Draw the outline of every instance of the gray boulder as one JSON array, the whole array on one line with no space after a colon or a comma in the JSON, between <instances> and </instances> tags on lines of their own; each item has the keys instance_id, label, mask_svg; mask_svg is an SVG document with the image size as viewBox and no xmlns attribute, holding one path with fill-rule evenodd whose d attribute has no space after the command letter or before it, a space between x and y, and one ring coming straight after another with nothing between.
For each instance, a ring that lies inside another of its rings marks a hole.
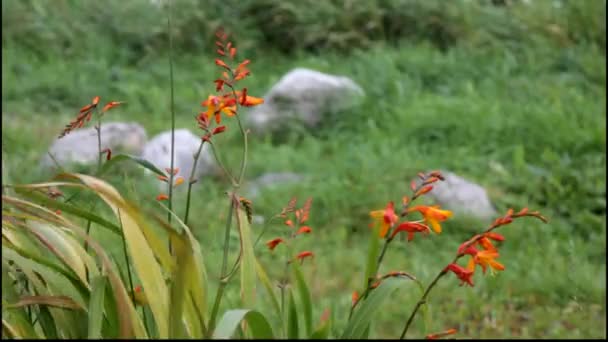
<instances>
[{"instance_id":1,"label":"gray boulder","mask_svg":"<svg viewBox=\"0 0 608 342\"><path fill-rule=\"evenodd\" d=\"M253 108L247 115L247 123L253 133L263 134L281 129L290 121L298 121L310 128L316 127L321 121L324 115L333 113L350 108L355 105L364 94L362 88L353 81L346 77L327 74L304 68L296 68L285 75L274 85L264 97L265 102Z\"/></svg>"},{"instance_id":2,"label":"gray boulder","mask_svg":"<svg viewBox=\"0 0 608 342\"><path fill-rule=\"evenodd\" d=\"M48 152L42 158L41 163L42 167L55 169L56 165L52 158L48 155L51 153L57 162L63 167L73 164L96 165L99 153L97 130L93 127L74 130L67 135L55 141L51 146ZM124 153L139 155L142 150L147 138L145 129L140 125L136 123L109 122L101 124L101 150L109 148L113 154Z\"/></svg>"},{"instance_id":3,"label":"gray boulder","mask_svg":"<svg viewBox=\"0 0 608 342\"><path fill-rule=\"evenodd\" d=\"M175 129L175 136L174 167L180 169L176 176L182 176L187 183L194 164L194 156L198 150L201 142L201 137L195 135L186 129ZM146 144L143 149L142 157L150 162L163 171L171 166L171 131L166 131L157 135ZM198 178L202 176L215 174L219 171L211 151L209 145L205 144L201 152L197 165L194 178Z\"/></svg>"},{"instance_id":4,"label":"gray boulder","mask_svg":"<svg viewBox=\"0 0 608 342\"><path fill-rule=\"evenodd\" d=\"M441 171L446 181L438 181L433 184L433 189L426 195L443 208L453 211L455 215L465 215L477 218L483 220L490 220L497 216L496 210L489 198L485 189L479 185L460 177L453 173L446 171Z\"/></svg>"}]
</instances>

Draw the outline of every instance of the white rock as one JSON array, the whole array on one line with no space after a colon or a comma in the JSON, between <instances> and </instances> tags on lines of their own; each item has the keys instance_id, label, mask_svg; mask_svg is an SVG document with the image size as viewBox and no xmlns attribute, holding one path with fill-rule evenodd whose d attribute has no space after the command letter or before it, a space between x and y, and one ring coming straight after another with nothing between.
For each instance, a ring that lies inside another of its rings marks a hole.
<instances>
[{"instance_id":1,"label":"white rock","mask_svg":"<svg viewBox=\"0 0 608 342\"><path fill-rule=\"evenodd\" d=\"M180 169L176 176L182 176L187 183L190 176L194 162L194 156L198 150L201 142L201 137L195 135L186 129L175 129L175 136L174 167ZM171 166L171 131L166 131L157 135L148 142L144 147L142 157L150 162L163 171ZM214 174L218 172L213 156L208 144L205 144L200 155L195 173L195 179L202 176Z\"/></svg>"},{"instance_id":2,"label":"white rock","mask_svg":"<svg viewBox=\"0 0 608 342\"><path fill-rule=\"evenodd\" d=\"M308 127L316 127L320 122L324 114L337 112L351 107L356 104L358 99L364 96L364 92L360 86L347 77L327 74L304 68L296 68L285 75L274 85L264 97L265 103L255 107L247 114L248 125L254 133L265 133L275 131L284 127L290 121L300 121Z\"/></svg>"},{"instance_id":3,"label":"white rock","mask_svg":"<svg viewBox=\"0 0 608 342\"><path fill-rule=\"evenodd\" d=\"M492 205L485 189L479 185L471 182L458 176L453 173L445 171L441 171L446 181L438 181L433 184L433 189L427 195L443 208L453 211L455 215L465 215L475 217L479 219L486 220L493 219L497 215L495 207Z\"/></svg>"},{"instance_id":4,"label":"white rock","mask_svg":"<svg viewBox=\"0 0 608 342\"><path fill-rule=\"evenodd\" d=\"M94 127L75 130L63 137L54 141L49 151L60 165L64 167L70 164L80 164L93 165L97 163L99 150L97 132ZM142 150L147 138L145 129L140 125L136 123L108 122L101 125L101 150L109 148L113 154L124 153L139 155ZM42 158L41 165L47 168L56 168L56 165L47 152Z\"/></svg>"}]
</instances>

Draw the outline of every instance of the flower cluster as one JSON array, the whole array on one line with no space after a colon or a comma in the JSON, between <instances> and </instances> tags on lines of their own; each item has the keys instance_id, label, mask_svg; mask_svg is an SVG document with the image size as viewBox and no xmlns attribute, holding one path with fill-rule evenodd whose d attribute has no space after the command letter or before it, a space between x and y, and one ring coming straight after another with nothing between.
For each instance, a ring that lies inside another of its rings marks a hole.
<instances>
[{"instance_id":1,"label":"flower cluster","mask_svg":"<svg viewBox=\"0 0 608 342\"><path fill-rule=\"evenodd\" d=\"M490 227L484 233L476 235L459 246L456 259L445 268L443 272L453 272L461 282L461 286L465 284L470 286L474 286L472 278L475 272L476 266L480 266L484 275L489 267L492 274L496 271L503 271L506 267L496 260L499 256L498 250L491 241L503 242L506 239L502 235L491 231L501 226L509 224L516 218L527 216L531 216L536 217L544 222L548 221L538 212L530 212L525 208L515 214L511 208L507 211L506 215L495 220ZM470 258L466 268L461 266L456 263L457 259L469 254Z\"/></svg>"},{"instance_id":2,"label":"flower cluster","mask_svg":"<svg viewBox=\"0 0 608 342\"><path fill-rule=\"evenodd\" d=\"M222 133L226 130L226 126L217 126L212 129L212 124L211 119L214 118L216 126L221 124L221 114L231 117L237 115L237 105L249 107L259 105L265 101L261 98L254 97L248 95L247 88L240 90L236 90L236 83L250 75L251 73L247 66L251 61L247 59L241 62L235 67L230 66L234 63L237 50L230 41L227 42L228 35L221 30L216 33L217 40L216 44L218 48L216 51L219 56L214 63L222 69L222 77L215 80L217 95L210 95L200 104L207 110L200 112L196 119L199 127L206 133L203 137L204 141L209 141L212 136ZM229 61L225 60L228 57Z\"/></svg>"},{"instance_id":3,"label":"flower cluster","mask_svg":"<svg viewBox=\"0 0 608 342\"><path fill-rule=\"evenodd\" d=\"M58 137L61 138L68 134L75 129L83 127L85 123L90 121L92 117L93 112L98 106L100 100L100 96L95 96L90 104L83 106L79 111L79 115L67 125ZM125 103L118 101L110 101L103 107L100 116L107 111L119 105Z\"/></svg>"},{"instance_id":4,"label":"flower cluster","mask_svg":"<svg viewBox=\"0 0 608 342\"><path fill-rule=\"evenodd\" d=\"M452 216L452 212L447 210L442 210L439 205L430 206L420 205L409 208L411 202L409 197L405 196L402 201L403 205L401 216L405 216L414 212L418 212L423 215L423 220L417 221L406 221L399 224L399 216L395 213L394 202L390 201L384 209L372 211L370 215L374 221L371 226L375 224L380 227L378 233L381 238L387 238L390 242L399 232L407 232L409 241L413 240L415 233L428 234L430 231L429 224L438 235L442 231L440 223L446 220ZM434 171L428 174L421 173L418 175L422 182L419 184L412 180L411 188L414 193L412 197L412 201L429 192L433 189L433 183L444 179L439 171ZM391 235L387 235L392 228Z\"/></svg>"},{"instance_id":5,"label":"flower cluster","mask_svg":"<svg viewBox=\"0 0 608 342\"><path fill-rule=\"evenodd\" d=\"M285 239L278 237L270 240L266 242L267 247L272 251L280 244L288 244L299 235L312 233L312 228L305 224L308 220L312 202L311 198L307 199L304 204L300 209L295 209L296 199L292 198L288 204L288 206L283 209L279 217L285 219L284 224L290 228L291 228L291 233ZM303 251L296 255L293 260L289 260L288 263L298 260L302 263L305 258L314 257L314 253L310 251ZM293 216L287 214L291 214L292 212Z\"/></svg>"}]
</instances>

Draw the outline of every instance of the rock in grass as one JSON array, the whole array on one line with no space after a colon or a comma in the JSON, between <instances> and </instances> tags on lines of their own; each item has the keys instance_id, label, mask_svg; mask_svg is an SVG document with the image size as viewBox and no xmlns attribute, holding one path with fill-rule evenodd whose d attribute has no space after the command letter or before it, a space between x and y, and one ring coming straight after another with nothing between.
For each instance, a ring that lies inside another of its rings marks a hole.
<instances>
[{"instance_id":1,"label":"rock in grass","mask_svg":"<svg viewBox=\"0 0 608 342\"><path fill-rule=\"evenodd\" d=\"M54 158L61 167L66 167L71 164L92 165L96 165L99 152L97 130L93 127L75 130L54 142L48 151L52 154ZM120 153L139 155L142 151L147 138L145 129L140 125L136 123L111 122L101 124L101 150L109 148L113 155ZM41 163L42 167L47 168L56 169L57 165L47 152L42 158Z\"/></svg>"},{"instance_id":2,"label":"rock in grass","mask_svg":"<svg viewBox=\"0 0 608 342\"><path fill-rule=\"evenodd\" d=\"M175 129L175 137L174 168L180 168L176 176L182 176L186 183L189 179L194 163L194 156L198 150L201 142L201 137L195 135L186 129ZM142 158L147 160L163 171L171 166L171 130L160 133L152 138L143 148ZM215 174L219 171L216 165L211 151L208 144L205 144L200 155L195 173L195 178L207 175Z\"/></svg>"},{"instance_id":3,"label":"rock in grass","mask_svg":"<svg viewBox=\"0 0 608 342\"><path fill-rule=\"evenodd\" d=\"M428 194L429 197L443 208L453 211L456 216L464 215L474 217L483 220L489 220L495 218L497 214L496 210L489 198L485 189L481 186L447 171L441 171L446 181L438 181L433 184L433 189Z\"/></svg>"},{"instance_id":4,"label":"rock in grass","mask_svg":"<svg viewBox=\"0 0 608 342\"><path fill-rule=\"evenodd\" d=\"M350 108L355 105L364 94L362 88L353 81L346 77L327 74L304 68L297 68L284 75L270 90L264 97L264 104L254 107L247 115L247 122L253 133L263 134L277 131L285 128L289 122L299 122L310 128L317 127L325 115Z\"/></svg>"}]
</instances>

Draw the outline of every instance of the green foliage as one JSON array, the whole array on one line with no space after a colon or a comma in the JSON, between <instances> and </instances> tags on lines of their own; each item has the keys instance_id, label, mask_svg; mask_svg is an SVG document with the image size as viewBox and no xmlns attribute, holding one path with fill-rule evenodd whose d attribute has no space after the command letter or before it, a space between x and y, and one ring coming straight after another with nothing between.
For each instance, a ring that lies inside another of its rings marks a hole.
<instances>
[{"instance_id":1,"label":"green foliage","mask_svg":"<svg viewBox=\"0 0 608 342\"><path fill-rule=\"evenodd\" d=\"M415 320L411 336L457 326L461 336L520 338L595 338L605 335L606 186L605 149L605 1L534 1L497 8L488 1L451 1L446 4L430 1L181 1L175 8L177 126L195 129L193 117L216 72L200 51L212 52L212 32L221 24L235 34L241 55L254 56L255 75L245 82L258 97L289 69L299 65L351 77L365 88L367 99L358 107L324 122L324 127L310 134L288 134L281 143L262 138L251 140L248 180L270 170L302 172L309 176L305 182L265 191L254 202L254 214L270 218L293 194L315 198L311 223L316 236L300 240L302 248L314 250L319 262L301 268L303 285L297 276L285 293L284 307L279 303L276 279L284 274L278 257L259 248L242 277L261 281L265 291L256 290L255 314L241 312L241 320L230 316L228 310L241 306L241 286L228 286L216 331L224 336L251 337L257 333L241 327L265 320L275 337L306 336L340 337L349 326L350 292L361 286L368 249L368 211L383 207L388 199L398 200L406 191L409 180L419 171L444 167L486 186L499 211L528 206L552 218L549 227L531 221L504 231L507 241L500 252L508 271L476 282L475 289L456 288L456 280L446 279L430 297L426 322ZM203 336L210 315L206 297L219 275L226 184L210 178L196 184L189 231L174 215L177 228L147 222L157 212L155 176L144 173L140 162L108 168L103 180L114 185L125 201L138 206L113 211L107 206L91 211L83 204L100 198L87 190L72 205L48 199L26 187L7 189L26 201L61 210L66 219L16 201L3 204L3 336L48 337ZM98 94L129 102L107 115L112 119L143 122L150 137L167 128L169 102L165 50L167 41L164 10L143 1L11 1L3 1L3 183L17 184L47 180L51 175L37 169L37 160L83 102ZM381 271L405 268L426 283L453 255L459 241L478 231L484 222L457 216L437 239L420 239L389 251ZM148 296L156 309L133 302L122 251L121 229L130 216L141 233L130 236L129 255L147 244L155 258L143 257L131 270L138 285L143 268L160 268L163 277L145 280L167 285L165 295ZM404 310L420 296L414 289L390 296L374 314L369 337L396 337L404 323ZM87 314L45 305L7 306L29 293L38 296L68 296L87 309ZM240 150L236 124L228 122L228 131L216 140L228 166L238 166ZM164 240L179 231L182 254L176 269L168 259ZM87 219L93 222L92 252L84 253L82 231ZM231 256L239 253L241 236L236 229L231 232ZM315 326L315 318L329 307L333 317ZM178 192L173 208L183 209L183 196ZM66 198L82 188L65 186ZM254 293L251 282L242 282L247 294ZM249 233L256 237L261 227L254 223ZM23 223L17 226L4 218L12 216ZM265 237L284 228L278 223ZM324 51L323 58L303 51ZM99 283L106 277L105 293ZM368 333L353 328L359 337ZM165 306L177 300L182 306Z\"/></svg>"}]
</instances>

